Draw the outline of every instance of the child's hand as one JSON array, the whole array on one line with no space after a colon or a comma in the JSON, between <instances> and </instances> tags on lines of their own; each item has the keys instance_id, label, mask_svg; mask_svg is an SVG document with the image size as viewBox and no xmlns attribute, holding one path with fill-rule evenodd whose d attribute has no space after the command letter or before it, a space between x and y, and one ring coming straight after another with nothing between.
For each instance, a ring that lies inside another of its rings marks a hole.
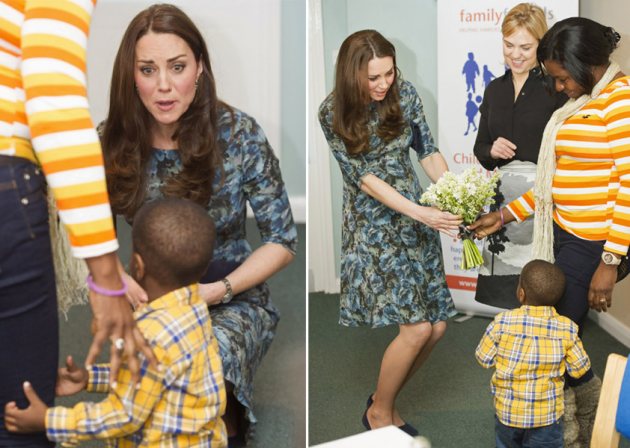
<instances>
[{"instance_id":1,"label":"child's hand","mask_svg":"<svg viewBox=\"0 0 630 448\"><path fill-rule=\"evenodd\" d=\"M23 386L25 395L30 404L26 409L19 409L15 402L10 402L5 405L5 425L8 431L23 433L40 432L45 430L45 417L48 407L38 396L32 386L29 382L25 382Z\"/></svg>"},{"instance_id":2,"label":"child's hand","mask_svg":"<svg viewBox=\"0 0 630 448\"><path fill-rule=\"evenodd\" d=\"M124 272L122 275L124 278L128 286L128 291L126 295L127 299L135 310L139 309L148 303L148 298L147 294L142 287L138 284L134 278Z\"/></svg>"},{"instance_id":3,"label":"child's hand","mask_svg":"<svg viewBox=\"0 0 630 448\"><path fill-rule=\"evenodd\" d=\"M89 377L88 372L85 368L78 367L74 362L72 356L68 355L66 359L66 367L58 369L58 374L55 392L57 396L66 396L75 394L85 389L87 385Z\"/></svg>"}]
</instances>

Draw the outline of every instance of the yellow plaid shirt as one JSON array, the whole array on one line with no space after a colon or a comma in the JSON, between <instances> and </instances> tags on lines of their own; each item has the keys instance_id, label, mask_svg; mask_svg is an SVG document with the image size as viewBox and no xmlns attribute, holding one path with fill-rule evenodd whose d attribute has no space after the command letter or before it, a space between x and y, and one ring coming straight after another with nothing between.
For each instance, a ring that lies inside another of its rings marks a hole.
<instances>
[{"instance_id":1,"label":"yellow plaid shirt","mask_svg":"<svg viewBox=\"0 0 630 448\"><path fill-rule=\"evenodd\" d=\"M91 367L88 391L109 393L100 403L82 402L72 408L58 407L49 408L46 415L47 436L50 440L72 445L87 439L106 439L109 447L202 447L217 448L227 446L227 437L224 424L221 418L225 410L226 396L217 340L214 336L207 306L199 297L196 284L172 292L153 301L135 313L138 327L150 344L163 369L154 370L143 360L139 390L130 385L131 374L126 365L121 366L115 390L109 388L109 364L97 365Z\"/></svg>"},{"instance_id":2,"label":"yellow plaid shirt","mask_svg":"<svg viewBox=\"0 0 630 448\"><path fill-rule=\"evenodd\" d=\"M491 386L498 419L507 426L522 428L543 427L554 423L564 414L563 388L565 371L574 378L578 378L585 374L590 367L590 361L578 336L578 326L566 317L559 315L553 307L525 305L519 308L498 314L486 330L475 352L478 362L485 368L496 367Z\"/></svg>"}]
</instances>

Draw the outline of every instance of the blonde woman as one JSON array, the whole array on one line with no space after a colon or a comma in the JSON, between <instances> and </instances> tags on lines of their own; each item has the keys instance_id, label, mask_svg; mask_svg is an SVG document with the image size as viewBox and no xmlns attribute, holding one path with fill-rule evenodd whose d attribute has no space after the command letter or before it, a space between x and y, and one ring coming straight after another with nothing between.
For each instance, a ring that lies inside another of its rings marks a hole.
<instances>
[{"instance_id":1,"label":"blonde woman","mask_svg":"<svg viewBox=\"0 0 630 448\"><path fill-rule=\"evenodd\" d=\"M481 115L478 132L474 147L474 153L484 168L491 170L498 168L501 173L501 180L493 208L497 209L524 193L533 185L536 171L536 163L544 128L552 113L566 102L567 98L563 92L552 92L544 86L546 77L542 72L536 56L539 41L548 29L544 11L539 7L530 3L521 3L512 8L506 15L502 24L502 44L506 73L490 83L484 93L484 98L480 109ZM502 308L510 309L520 306L514 295L521 269L531 258L533 223L529 222L519 226L511 226L503 229L490 237L484 247L484 265L480 268L475 299L481 303Z\"/></svg>"}]
</instances>

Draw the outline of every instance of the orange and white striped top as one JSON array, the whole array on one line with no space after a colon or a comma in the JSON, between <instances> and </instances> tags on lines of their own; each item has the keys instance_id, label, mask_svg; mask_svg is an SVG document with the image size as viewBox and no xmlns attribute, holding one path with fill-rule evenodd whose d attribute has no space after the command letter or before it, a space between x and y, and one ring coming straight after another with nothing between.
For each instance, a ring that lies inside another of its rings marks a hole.
<instances>
[{"instance_id":1,"label":"orange and white striped top","mask_svg":"<svg viewBox=\"0 0 630 448\"><path fill-rule=\"evenodd\" d=\"M558 131L555 148L557 165L553 180L554 221L566 231L582 239L596 241L605 241L604 249L622 255L627 254L630 243L630 75L613 81L596 98L589 102L577 113L565 121ZM535 212L533 189L506 206L519 222Z\"/></svg>"},{"instance_id":2,"label":"orange and white striped top","mask_svg":"<svg viewBox=\"0 0 630 448\"><path fill-rule=\"evenodd\" d=\"M97 0L0 0L0 154L23 157L41 165L56 199L61 220L66 225L74 256L81 258L92 257L115 251L118 247L107 192L101 147L88 108L86 84L86 52L91 15Z\"/></svg>"}]
</instances>

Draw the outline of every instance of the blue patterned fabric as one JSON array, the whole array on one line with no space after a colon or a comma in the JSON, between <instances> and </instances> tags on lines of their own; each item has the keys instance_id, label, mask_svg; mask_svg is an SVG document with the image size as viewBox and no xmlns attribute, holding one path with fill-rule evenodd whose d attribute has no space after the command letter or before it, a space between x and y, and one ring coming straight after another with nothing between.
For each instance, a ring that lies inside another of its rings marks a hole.
<instances>
[{"instance_id":1,"label":"blue patterned fabric","mask_svg":"<svg viewBox=\"0 0 630 448\"><path fill-rule=\"evenodd\" d=\"M297 233L277 159L264 133L255 120L241 111L233 109L233 116L226 108L220 111L219 128L219 144L224 148L223 163L223 173L217 172L214 181L214 192L208 207L208 212L215 222L217 233L212 263L203 281L214 281L223 277L240 265L253 252L245 235L246 214L246 204L249 203L254 213L263 244L271 242L280 244L294 254L297 246ZM234 385L234 395L246 409L250 436L255 422L252 403L252 385L255 372L273 339L279 316L278 310L270 300L268 285L264 283L233 297L231 302L211 307L210 311L214 331L219 343L225 379ZM155 149L148 167L147 192L147 202L162 197L161 188L168 177L175 175L182 169L179 151Z\"/></svg>"},{"instance_id":2,"label":"blue patterned fabric","mask_svg":"<svg viewBox=\"0 0 630 448\"><path fill-rule=\"evenodd\" d=\"M368 325L373 327L429 321L433 323L447 319L457 313L445 280L439 232L395 211L360 190L361 177L372 174L389 184L409 200L418 201L423 192L411 161L409 148L413 146L420 160L438 151L426 122L421 101L414 87L407 81L399 81L400 105L407 125L400 136L386 143L376 135L378 116L374 103L369 106L370 151L357 156L349 155L343 142L332 130L334 94L329 95L319 108L320 122L333 154L338 162L344 179L340 311L340 324L348 326Z\"/></svg>"}]
</instances>

